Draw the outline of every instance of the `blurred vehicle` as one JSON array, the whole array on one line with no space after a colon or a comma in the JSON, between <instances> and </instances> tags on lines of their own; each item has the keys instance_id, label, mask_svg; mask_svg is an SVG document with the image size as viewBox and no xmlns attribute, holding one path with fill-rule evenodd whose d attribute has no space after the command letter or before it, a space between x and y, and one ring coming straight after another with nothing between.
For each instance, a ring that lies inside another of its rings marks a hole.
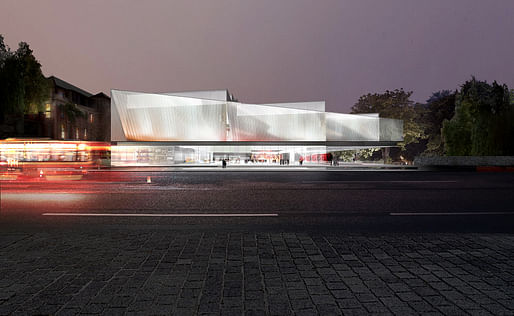
<instances>
[{"instance_id":1,"label":"blurred vehicle","mask_svg":"<svg viewBox=\"0 0 514 316\"><path fill-rule=\"evenodd\" d=\"M1 175L18 176L51 180L56 179L80 179L83 175L87 174L88 170L104 168L110 166L110 144L102 142L84 141L63 141L44 139L21 139L9 138L4 140L0 140L0 171Z\"/></svg>"}]
</instances>

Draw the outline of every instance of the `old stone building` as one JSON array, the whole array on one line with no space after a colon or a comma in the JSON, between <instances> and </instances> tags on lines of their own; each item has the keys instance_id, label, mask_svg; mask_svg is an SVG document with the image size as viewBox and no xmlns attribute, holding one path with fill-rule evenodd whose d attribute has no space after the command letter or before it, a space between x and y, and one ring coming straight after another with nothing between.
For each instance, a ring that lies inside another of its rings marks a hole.
<instances>
[{"instance_id":1,"label":"old stone building","mask_svg":"<svg viewBox=\"0 0 514 316\"><path fill-rule=\"evenodd\" d=\"M40 114L38 118L26 118L26 122L31 119L40 121L43 127L38 128L37 135L29 135L31 136L48 137L53 139L70 140L87 140L110 141L110 98L102 92L94 95L67 82L54 76L48 78L50 85L50 96L49 100L46 104L44 113Z\"/></svg>"}]
</instances>

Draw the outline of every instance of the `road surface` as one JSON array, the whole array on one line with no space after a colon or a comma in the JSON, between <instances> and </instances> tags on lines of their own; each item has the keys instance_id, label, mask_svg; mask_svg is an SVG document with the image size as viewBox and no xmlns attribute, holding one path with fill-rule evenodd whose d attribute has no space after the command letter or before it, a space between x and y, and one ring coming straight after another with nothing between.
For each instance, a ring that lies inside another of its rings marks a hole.
<instances>
[{"instance_id":1,"label":"road surface","mask_svg":"<svg viewBox=\"0 0 514 316\"><path fill-rule=\"evenodd\" d=\"M514 173L384 171L380 172L300 171L233 171L229 169L222 171L145 172L99 171L90 173L80 181L1 181L0 245L0 314L23 312L31 314L214 314L326 315L333 314L492 314L514 314Z\"/></svg>"}]
</instances>

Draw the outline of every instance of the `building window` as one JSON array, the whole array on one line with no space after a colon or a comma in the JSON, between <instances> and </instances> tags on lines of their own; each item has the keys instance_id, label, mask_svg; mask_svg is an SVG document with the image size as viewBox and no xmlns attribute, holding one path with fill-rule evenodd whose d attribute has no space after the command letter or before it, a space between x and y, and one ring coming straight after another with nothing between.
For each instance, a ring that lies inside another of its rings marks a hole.
<instances>
[{"instance_id":1,"label":"building window","mask_svg":"<svg viewBox=\"0 0 514 316\"><path fill-rule=\"evenodd\" d=\"M87 129L84 129L84 139L87 139Z\"/></svg>"},{"instance_id":2,"label":"building window","mask_svg":"<svg viewBox=\"0 0 514 316\"><path fill-rule=\"evenodd\" d=\"M65 128L64 124L61 124L61 139L65 139L66 137L65 132Z\"/></svg>"},{"instance_id":3,"label":"building window","mask_svg":"<svg viewBox=\"0 0 514 316\"><path fill-rule=\"evenodd\" d=\"M45 106L45 116L47 119L51 118L51 104L47 103Z\"/></svg>"},{"instance_id":4,"label":"building window","mask_svg":"<svg viewBox=\"0 0 514 316\"><path fill-rule=\"evenodd\" d=\"M89 114L89 119L90 123L93 123L94 122L94 118L93 114Z\"/></svg>"},{"instance_id":5,"label":"building window","mask_svg":"<svg viewBox=\"0 0 514 316\"><path fill-rule=\"evenodd\" d=\"M77 139L78 141L79 137L79 128L76 128L75 131L75 139Z\"/></svg>"}]
</instances>

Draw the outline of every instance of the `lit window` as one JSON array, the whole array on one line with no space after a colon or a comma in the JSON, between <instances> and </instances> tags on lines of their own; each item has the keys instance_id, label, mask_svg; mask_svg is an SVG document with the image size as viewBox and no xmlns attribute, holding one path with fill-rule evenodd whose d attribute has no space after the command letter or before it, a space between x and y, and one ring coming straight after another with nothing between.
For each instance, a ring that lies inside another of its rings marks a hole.
<instances>
[{"instance_id":1,"label":"lit window","mask_svg":"<svg viewBox=\"0 0 514 316\"><path fill-rule=\"evenodd\" d=\"M61 124L61 138L64 139L66 138L65 131L65 129L64 124Z\"/></svg>"},{"instance_id":2,"label":"lit window","mask_svg":"<svg viewBox=\"0 0 514 316\"><path fill-rule=\"evenodd\" d=\"M92 122L93 124L94 120L93 114L89 114L89 120L91 124Z\"/></svg>"},{"instance_id":3,"label":"lit window","mask_svg":"<svg viewBox=\"0 0 514 316\"><path fill-rule=\"evenodd\" d=\"M47 103L45 106L45 117L49 119L50 117L51 119L51 104Z\"/></svg>"},{"instance_id":4,"label":"lit window","mask_svg":"<svg viewBox=\"0 0 514 316\"><path fill-rule=\"evenodd\" d=\"M79 139L79 128L76 128L75 131L75 139Z\"/></svg>"},{"instance_id":5,"label":"lit window","mask_svg":"<svg viewBox=\"0 0 514 316\"><path fill-rule=\"evenodd\" d=\"M87 139L87 129L84 129L84 139Z\"/></svg>"}]
</instances>

